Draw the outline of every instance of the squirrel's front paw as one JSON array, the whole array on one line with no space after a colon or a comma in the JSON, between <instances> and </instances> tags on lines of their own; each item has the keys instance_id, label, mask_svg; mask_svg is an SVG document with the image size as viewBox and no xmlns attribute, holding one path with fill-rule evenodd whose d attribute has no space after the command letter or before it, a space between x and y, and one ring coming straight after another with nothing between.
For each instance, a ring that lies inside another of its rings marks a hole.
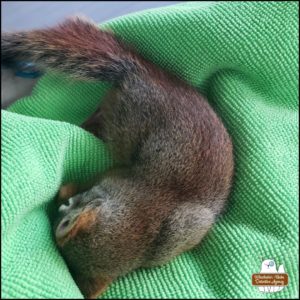
<instances>
[{"instance_id":1,"label":"squirrel's front paw","mask_svg":"<svg viewBox=\"0 0 300 300\"><path fill-rule=\"evenodd\" d=\"M61 187L58 194L57 204L61 204L66 200L70 198L76 194L77 194L78 190L78 185L74 183L69 183L62 186Z\"/></svg>"}]
</instances>

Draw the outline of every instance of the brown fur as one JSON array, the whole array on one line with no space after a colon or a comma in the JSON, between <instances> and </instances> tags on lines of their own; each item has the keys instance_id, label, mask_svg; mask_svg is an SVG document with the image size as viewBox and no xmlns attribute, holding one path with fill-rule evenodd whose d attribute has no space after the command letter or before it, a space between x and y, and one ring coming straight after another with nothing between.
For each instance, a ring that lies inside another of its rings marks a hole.
<instances>
[{"instance_id":1,"label":"brown fur","mask_svg":"<svg viewBox=\"0 0 300 300\"><path fill-rule=\"evenodd\" d=\"M60 247L63 247L65 243L77 235L79 231L85 231L89 230L89 229L95 221L97 217L97 211L93 210L89 210L85 212L80 214L77 219L75 224L74 225L70 230L67 235L66 235L62 238L57 238L57 242Z\"/></svg>"},{"instance_id":2,"label":"brown fur","mask_svg":"<svg viewBox=\"0 0 300 300\"><path fill-rule=\"evenodd\" d=\"M74 183L69 183L69 184L62 186L59 191L58 199L58 203L59 205L62 204L62 201L66 200L75 195L78 191L78 186Z\"/></svg>"},{"instance_id":3,"label":"brown fur","mask_svg":"<svg viewBox=\"0 0 300 300\"><path fill-rule=\"evenodd\" d=\"M87 299L96 299L99 295L105 291L108 286L112 281L112 279L110 278L106 278L99 276L101 277L95 278L75 278L75 281L82 291L84 295L88 295Z\"/></svg>"},{"instance_id":4,"label":"brown fur","mask_svg":"<svg viewBox=\"0 0 300 300\"><path fill-rule=\"evenodd\" d=\"M90 131L108 144L119 165L101 176L93 187L70 198L68 206L61 206L54 225L58 242L61 238L60 249L78 285L86 297L95 296L104 290L112 280L140 267L151 267L166 263L181 253L196 246L201 241L213 224L217 215L224 209L230 190L233 173L233 152L231 140L223 124L205 99L192 87L182 80L144 59L111 33L100 30L92 24L78 20L70 20L53 28L2 35L2 63L12 65L19 60L33 61L42 68L54 69L78 78L93 80L108 80L114 83L113 88L96 112L83 124L83 128ZM60 193L65 196L72 190L64 188ZM64 227L63 222L72 225Z\"/></svg>"}]
</instances>

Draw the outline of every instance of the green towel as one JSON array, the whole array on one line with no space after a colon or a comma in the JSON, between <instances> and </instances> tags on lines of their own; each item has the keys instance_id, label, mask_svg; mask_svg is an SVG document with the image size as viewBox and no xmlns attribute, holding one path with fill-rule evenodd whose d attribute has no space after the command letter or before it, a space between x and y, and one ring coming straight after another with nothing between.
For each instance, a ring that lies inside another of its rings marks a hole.
<instances>
[{"instance_id":1,"label":"green towel","mask_svg":"<svg viewBox=\"0 0 300 300\"><path fill-rule=\"evenodd\" d=\"M203 93L222 119L233 139L235 160L235 178L228 208L199 246L183 254L164 266L150 269L140 269L120 278L103 294L104 298L297 298L299 286L298 225L298 132L298 2L228 2L206 3L193 2L132 14L111 21L104 25L111 27L153 62L176 73L196 87ZM61 184L68 181L82 181L112 166L113 162L104 144L78 127L95 109L110 86L106 83L87 83L78 81L50 72L41 78L32 95L17 102L7 111L2 111L2 229L1 233L2 241L2 298L78 298L82 297L55 245L49 219L51 204ZM262 259L273 258L278 266L282 263L289 276L289 285L277 293L261 293L251 282L251 274L260 272Z\"/></svg>"}]
</instances>

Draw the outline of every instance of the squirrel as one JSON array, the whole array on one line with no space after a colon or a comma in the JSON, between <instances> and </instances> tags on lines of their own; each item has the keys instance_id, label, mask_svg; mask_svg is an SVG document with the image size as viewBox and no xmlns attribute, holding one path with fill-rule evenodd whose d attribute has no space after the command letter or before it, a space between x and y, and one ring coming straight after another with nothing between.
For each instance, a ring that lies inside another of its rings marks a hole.
<instances>
[{"instance_id":1,"label":"squirrel","mask_svg":"<svg viewBox=\"0 0 300 300\"><path fill-rule=\"evenodd\" d=\"M232 141L222 122L204 97L193 87L183 80L142 57L138 52L110 30L102 30L92 21L75 17L48 28L2 34L1 53L1 64L11 66L20 61L34 62L42 70L55 70L81 80L104 80L113 83L112 89L96 111L81 127L106 142L113 155L121 164L104 173L91 187L81 190L72 184L61 187L60 196L66 202L59 206L57 216L53 226L58 247L84 297L95 298L105 291L112 281L136 269L159 266L168 262L183 252L193 248L202 240L226 206L233 180L234 166Z\"/></svg>"}]
</instances>

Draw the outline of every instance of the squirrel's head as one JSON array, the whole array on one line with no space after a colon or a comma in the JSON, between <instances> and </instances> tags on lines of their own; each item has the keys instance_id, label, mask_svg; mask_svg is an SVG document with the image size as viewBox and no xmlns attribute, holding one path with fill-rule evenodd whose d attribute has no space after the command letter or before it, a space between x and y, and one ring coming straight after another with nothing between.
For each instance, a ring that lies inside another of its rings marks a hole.
<instances>
[{"instance_id":1,"label":"squirrel's head","mask_svg":"<svg viewBox=\"0 0 300 300\"><path fill-rule=\"evenodd\" d=\"M54 233L57 244L77 284L85 297L89 298L93 298L99 295L113 279L107 271L106 273L108 260L104 245L109 237L107 233L105 224L107 221L101 218L103 211L107 211L109 196L101 186L96 186L91 189L83 193L78 194L70 198L63 204L59 206L57 216L54 222Z\"/></svg>"},{"instance_id":2,"label":"squirrel's head","mask_svg":"<svg viewBox=\"0 0 300 300\"><path fill-rule=\"evenodd\" d=\"M68 199L67 202L59 206L57 218L54 224L55 236L57 243L61 248L69 241L81 233L86 235L93 230L93 229L97 224L97 220L100 209L102 202L107 199L107 195L100 187L95 187L90 190L80 194L78 194Z\"/></svg>"},{"instance_id":3,"label":"squirrel's head","mask_svg":"<svg viewBox=\"0 0 300 300\"><path fill-rule=\"evenodd\" d=\"M105 268L104 264L111 241L111 237L115 234L117 221L118 209L123 205L117 205L120 200L116 194L114 186L103 183L94 186L90 189L84 192L75 195L71 197L58 207L56 218L53 224L53 228L56 242L62 254L70 267L74 272L85 273L90 275L89 266L93 264L100 265Z\"/></svg>"},{"instance_id":4,"label":"squirrel's head","mask_svg":"<svg viewBox=\"0 0 300 300\"><path fill-rule=\"evenodd\" d=\"M56 241L60 251L66 262L76 282L84 295L90 296L92 291L115 278L127 272L140 266L140 261L144 252L143 245L143 240L148 239L145 232L148 228L146 222L145 225L142 217L137 219L136 215L135 206L131 207L132 199L129 195L124 192L124 187L110 180L105 180L91 189L83 193L78 194L70 198L63 204L59 206L57 216L53 227ZM133 197L133 193L129 194Z\"/></svg>"}]
</instances>

